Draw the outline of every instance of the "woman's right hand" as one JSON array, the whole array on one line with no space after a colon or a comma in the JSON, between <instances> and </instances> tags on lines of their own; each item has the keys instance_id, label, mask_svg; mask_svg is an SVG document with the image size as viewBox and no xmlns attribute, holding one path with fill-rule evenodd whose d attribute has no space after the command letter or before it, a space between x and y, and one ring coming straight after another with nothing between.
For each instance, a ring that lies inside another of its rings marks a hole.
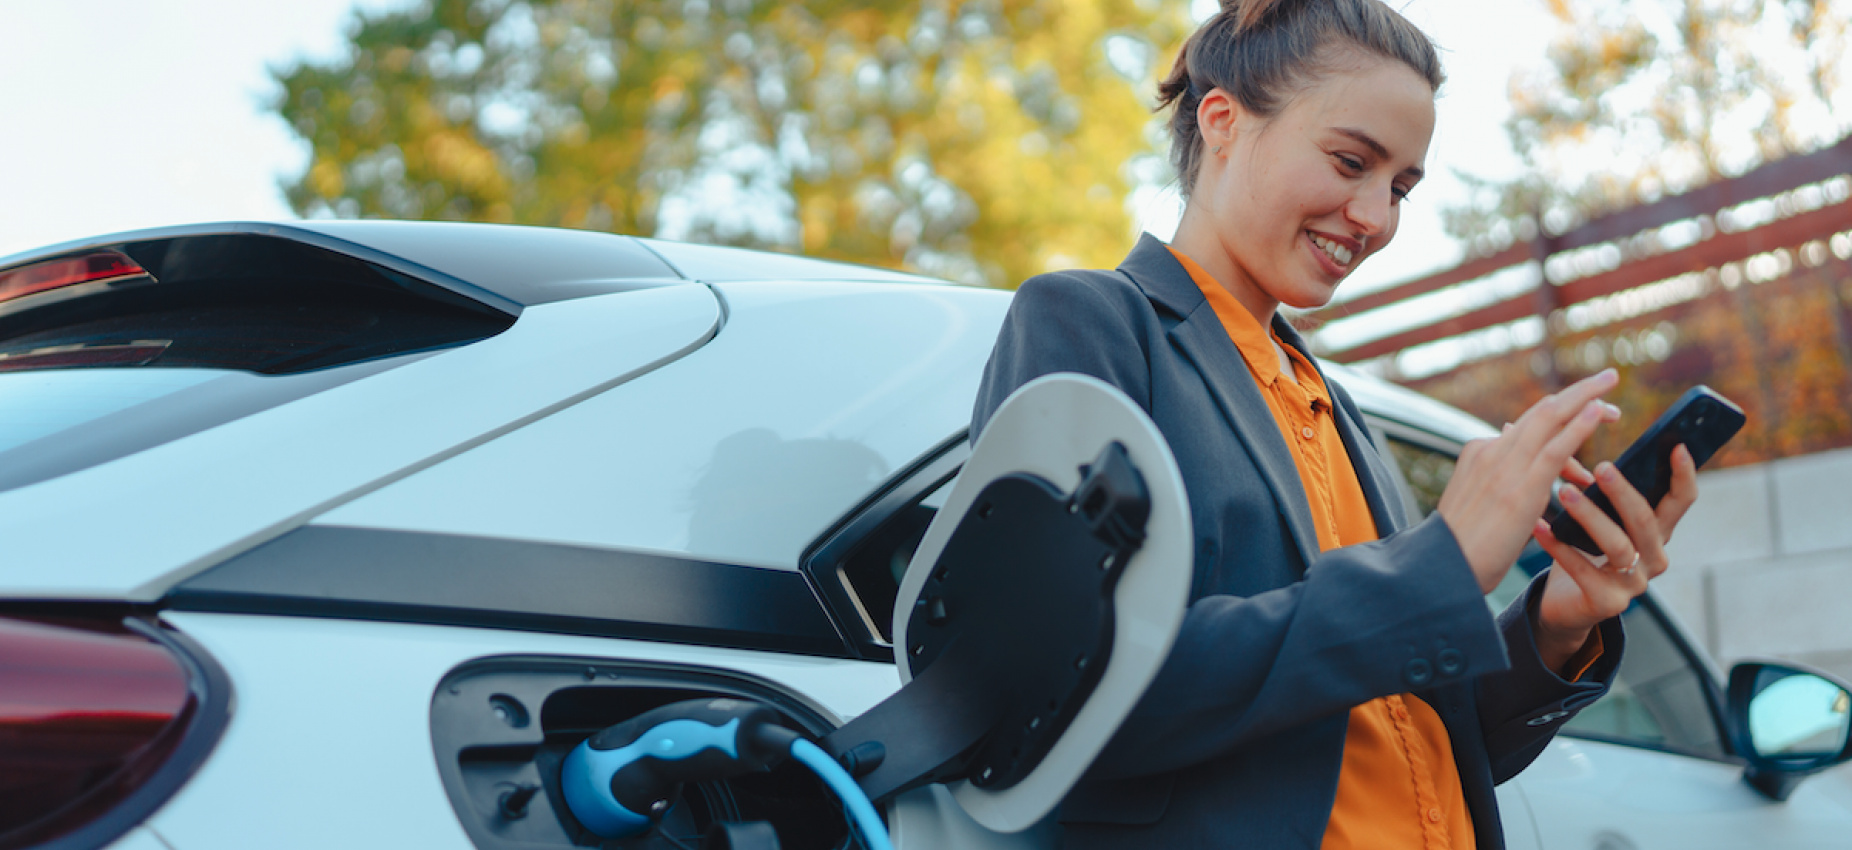
<instances>
[{"instance_id":1,"label":"woman's right hand","mask_svg":"<svg viewBox=\"0 0 1852 850\"><path fill-rule=\"evenodd\" d=\"M1557 477L1586 477L1572 457L1601 422L1617 420L1619 411L1598 398L1617 384L1617 374L1610 368L1539 400L1497 438L1471 441L1465 446L1437 508L1457 540L1484 593L1493 590L1515 562L1548 502L1552 484Z\"/></svg>"}]
</instances>

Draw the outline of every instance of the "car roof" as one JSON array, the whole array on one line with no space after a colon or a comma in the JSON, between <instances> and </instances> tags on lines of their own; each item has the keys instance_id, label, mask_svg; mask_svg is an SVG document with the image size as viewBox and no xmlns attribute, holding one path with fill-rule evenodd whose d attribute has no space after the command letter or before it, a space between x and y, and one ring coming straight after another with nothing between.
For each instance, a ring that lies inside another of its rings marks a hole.
<instances>
[{"instance_id":1,"label":"car roof","mask_svg":"<svg viewBox=\"0 0 1852 850\"><path fill-rule=\"evenodd\" d=\"M767 280L941 283L945 281L873 267L764 251L674 242L595 231L483 223L369 220L306 220L283 222L236 221L192 224L116 233L49 246L0 259L0 269L85 250L131 243L215 236L245 236L298 242L381 265L448 288L514 315L523 307L560 300L690 282L716 283Z\"/></svg>"}]
</instances>

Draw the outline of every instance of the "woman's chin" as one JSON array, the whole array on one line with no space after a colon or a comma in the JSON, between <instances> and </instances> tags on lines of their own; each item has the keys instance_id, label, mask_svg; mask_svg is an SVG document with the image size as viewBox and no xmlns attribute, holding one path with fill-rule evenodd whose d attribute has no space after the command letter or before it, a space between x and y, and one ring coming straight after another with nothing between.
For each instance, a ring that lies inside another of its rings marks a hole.
<instances>
[{"instance_id":1,"label":"woman's chin","mask_svg":"<svg viewBox=\"0 0 1852 850\"><path fill-rule=\"evenodd\" d=\"M1329 305L1335 296L1336 285L1311 287L1291 293L1292 297L1281 301L1282 306L1301 311L1309 312L1319 310Z\"/></svg>"}]
</instances>

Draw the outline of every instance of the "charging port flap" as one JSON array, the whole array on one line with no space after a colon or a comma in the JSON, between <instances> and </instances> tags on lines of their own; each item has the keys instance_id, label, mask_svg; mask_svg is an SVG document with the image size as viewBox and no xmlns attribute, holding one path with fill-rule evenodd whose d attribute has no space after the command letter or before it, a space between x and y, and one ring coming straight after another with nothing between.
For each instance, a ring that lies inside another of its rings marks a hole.
<instances>
[{"instance_id":1,"label":"charging port flap","mask_svg":"<svg viewBox=\"0 0 1852 850\"><path fill-rule=\"evenodd\" d=\"M1052 810L1116 730L1158 670L1182 620L1192 571L1187 502L1175 461L1150 419L1120 392L1095 378L1059 374L1030 382L1006 400L987 426L902 580L894 617L901 691L825 739L823 747L849 764L861 763L859 781L872 798L883 799L930 782L949 782L953 797L980 825L1002 833L1032 827Z\"/></svg>"}]
</instances>

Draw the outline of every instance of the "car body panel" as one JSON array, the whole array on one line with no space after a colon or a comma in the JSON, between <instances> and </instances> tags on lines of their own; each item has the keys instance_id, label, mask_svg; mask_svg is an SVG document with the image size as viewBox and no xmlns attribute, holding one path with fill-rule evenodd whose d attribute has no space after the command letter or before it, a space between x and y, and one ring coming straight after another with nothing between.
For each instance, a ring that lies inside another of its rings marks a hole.
<instances>
[{"instance_id":1,"label":"car body panel","mask_svg":"<svg viewBox=\"0 0 1852 850\"><path fill-rule=\"evenodd\" d=\"M237 703L229 726L209 761L148 823L176 850L253 846L471 848L438 776L429 724L433 691L451 669L476 658L513 654L583 657L589 660L681 664L737 672L793 693L836 720L860 713L899 686L891 664L527 632L305 618L170 612L164 618L210 652L237 685Z\"/></svg>"},{"instance_id":2,"label":"car body panel","mask_svg":"<svg viewBox=\"0 0 1852 850\"><path fill-rule=\"evenodd\" d=\"M1494 788L1499 808L1499 814L1504 832L1505 850L1542 850L1535 815L1521 786L1513 782L1507 782Z\"/></svg>"},{"instance_id":3,"label":"car body panel","mask_svg":"<svg viewBox=\"0 0 1852 850\"><path fill-rule=\"evenodd\" d=\"M1847 789L1841 776L1812 777L1784 802L1773 801L1744 782L1742 765L1560 735L1537 761L1514 780L1541 813L1537 826L1544 847L1628 848L1632 850L1732 850L1745 847L1773 847L1812 850L1847 847L1852 841L1852 813L1843 805Z\"/></svg>"},{"instance_id":4,"label":"car body panel","mask_svg":"<svg viewBox=\"0 0 1852 850\"><path fill-rule=\"evenodd\" d=\"M7 554L0 562L0 594L28 598L153 600L179 579L286 531L340 503L672 361L710 339L720 320L720 303L705 287L683 285L533 307L501 334L62 477L0 493L0 536Z\"/></svg>"},{"instance_id":5,"label":"car body panel","mask_svg":"<svg viewBox=\"0 0 1852 850\"><path fill-rule=\"evenodd\" d=\"M758 283L720 286L730 317L715 339L658 376L647 375L317 517L322 524L485 535L677 555L792 570L806 546L885 479L966 427L979 373L1009 299L1003 292L906 285L871 287L834 283Z\"/></svg>"},{"instance_id":6,"label":"car body panel","mask_svg":"<svg viewBox=\"0 0 1852 850\"><path fill-rule=\"evenodd\" d=\"M946 281L881 268L820 260L795 255L636 237L636 242L654 252L686 278L709 283L779 280L827 280L895 283L921 283L944 286Z\"/></svg>"}]
</instances>

